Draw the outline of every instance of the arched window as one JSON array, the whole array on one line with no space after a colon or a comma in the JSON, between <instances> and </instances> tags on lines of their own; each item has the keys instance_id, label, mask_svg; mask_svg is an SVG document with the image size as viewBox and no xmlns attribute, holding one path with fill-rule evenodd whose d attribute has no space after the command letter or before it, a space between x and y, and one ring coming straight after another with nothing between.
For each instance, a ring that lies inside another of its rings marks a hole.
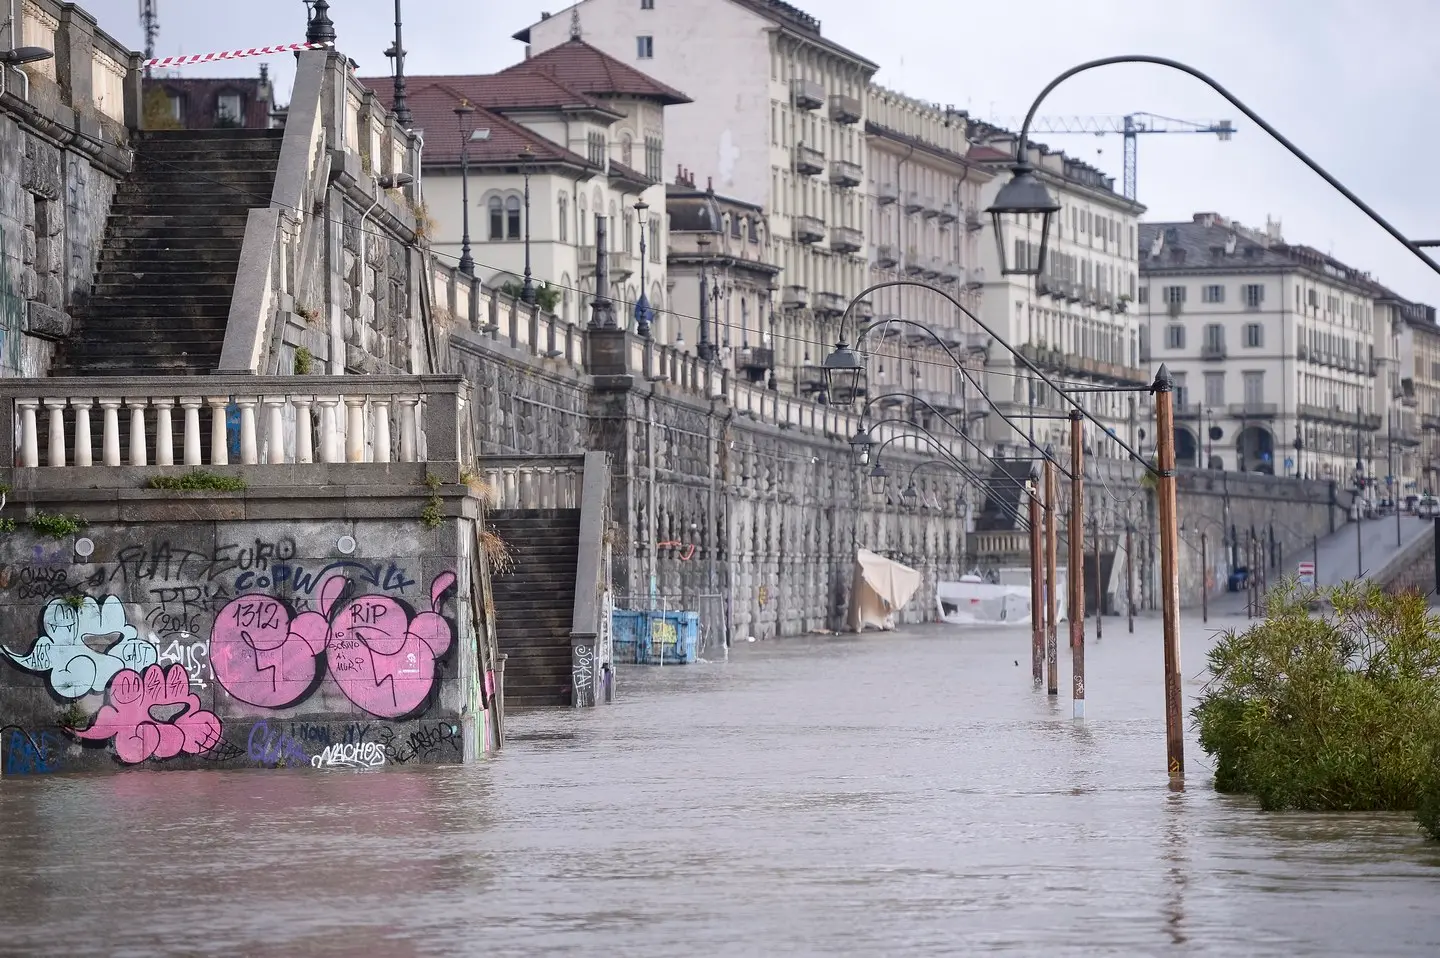
<instances>
[{"instance_id":1,"label":"arched window","mask_svg":"<svg viewBox=\"0 0 1440 958\"><path fill-rule=\"evenodd\" d=\"M580 246L588 246L589 224L587 198L581 193L578 197L578 205L579 225L577 239Z\"/></svg>"},{"instance_id":2,"label":"arched window","mask_svg":"<svg viewBox=\"0 0 1440 958\"><path fill-rule=\"evenodd\" d=\"M511 196L505 200L506 214L507 239L514 240L521 238L521 201L519 197Z\"/></svg>"},{"instance_id":3,"label":"arched window","mask_svg":"<svg viewBox=\"0 0 1440 958\"><path fill-rule=\"evenodd\" d=\"M558 197L558 211L559 221L558 238L561 243L568 242L568 210L569 204L568 197L566 193L561 192Z\"/></svg>"},{"instance_id":4,"label":"arched window","mask_svg":"<svg viewBox=\"0 0 1440 958\"><path fill-rule=\"evenodd\" d=\"M493 241L503 240L504 236L504 221L503 206L501 198L493 195L488 201L489 221L489 239Z\"/></svg>"},{"instance_id":5,"label":"arched window","mask_svg":"<svg viewBox=\"0 0 1440 958\"><path fill-rule=\"evenodd\" d=\"M633 168L633 138L630 133L626 132L621 134L621 161L625 166Z\"/></svg>"},{"instance_id":6,"label":"arched window","mask_svg":"<svg viewBox=\"0 0 1440 958\"><path fill-rule=\"evenodd\" d=\"M617 215L617 207L615 201L611 199L609 210L609 220L608 224L609 240L609 250L613 251L617 248L620 238L617 234L619 223Z\"/></svg>"},{"instance_id":7,"label":"arched window","mask_svg":"<svg viewBox=\"0 0 1440 958\"><path fill-rule=\"evenodd\" d=\"M627 209L624 219L624 236L623 249L628 254L633 253L635 248L634 231L634 216L632 212Z\"/></svg>"},{"instance_id":8,"label":"arched window","mask_svg":"<svg viewBox=\"0 0 1440 958\"><path fill-rule=\"evenodd\" d=\"M572 296L571 281L568 273L563 273L561 279L561 308L560 317L568 321L572 321L571 310Z\"/></svg>"}]
</instances>

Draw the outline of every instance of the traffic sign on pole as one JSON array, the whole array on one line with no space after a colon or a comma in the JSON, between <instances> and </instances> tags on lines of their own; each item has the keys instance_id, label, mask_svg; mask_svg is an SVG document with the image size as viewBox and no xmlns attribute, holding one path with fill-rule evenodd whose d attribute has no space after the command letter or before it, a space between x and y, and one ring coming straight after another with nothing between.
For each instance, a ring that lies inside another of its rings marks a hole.
<instances>
[{"instance_id":1,"label":"traffic sign on pole","mask_svg":"<svg viewBox=\"0 0 1440 958\"><path fill-rule=\"evenodd\" d=\"M1315 587L1315 564L1311 561L1299 561L1297 571L1300 584L1303 588L1312 589Z\"/></svg>"}]
</instances>

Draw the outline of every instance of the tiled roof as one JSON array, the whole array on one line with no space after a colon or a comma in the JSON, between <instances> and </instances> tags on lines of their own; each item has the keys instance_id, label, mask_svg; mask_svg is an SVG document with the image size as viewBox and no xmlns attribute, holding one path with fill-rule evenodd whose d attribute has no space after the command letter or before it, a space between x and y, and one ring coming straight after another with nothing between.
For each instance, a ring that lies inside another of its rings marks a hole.
<instances>
[{"instance_id":1,"label":"tiled roof","mask_svg":"<svg viewBox=\"0 0 1440 958\"><path fill-rule=\"evenodd\" d=\"M693 102L685 94L610 56L580 39L573 38L558 46L553 47L501 72L497 76L551 77L571 88L593 96L624 96L656 100L664 105L678 105Z\"/></svg>"},{"instance_id":2,"label":"tiled roof","mask_svg":"<svg viewBox=\"0 0 1440 958\"><path fill-rule=\"evenodd\" d=\"M613 109L597 99L568 85L554 75L540 73L528 74L511 74L507 72L493 75L444 75L407 77L407 99L412 100L420 92L430 87L439 86L493 112L533 110L587 110L620 117ZM393 80L388 77L360 79L389 108L393 99Z\"/></svg>"},{"instance_id":3,"label":"tiled roof","mask_svg":"<svg viewBox=\"0 0 1440 958\"><path fill-rule=\"evenodd\" d=\"M469 142L468 163L475 165L519 165L519 155L528 147L538 163L557 163L598 171L587 159L568 150L492 110L472 101L476 111L467 118L468 129L491 129L488 141ZM425 132L424 161L426 165L453 166L460 162L462 135L455 109L463 97L445 84L431 83L408 91L408 102L415 119L414 127Z\"/></svg>"},{"instance_id":4,"label":"tiled roof","mask_svg":"<svg viewBox=\"0 0 1440 958\"><path fill-rule=\"evenodd\" d=\"M1213 270L1294 269L1299 265L1279 247L1264 245L1233 229L1229 222L1219 218L1202 222L1141 223L1139 233L1139 260L1141 271L1192 270ZM1149 255L1158 237L1163 236L1163 245L1159 257ZM1233 236L1235 246L1228 252L1224 252Z\"/></svg>"},{"instance_id":5,"label":"tiled roof","mask_svg":"<svg viewBox=\"0 0 1440 958\"><path fill-rule=\"evenodd\" d=\"M1013 160L1013 153L1003 151L987 145L973 145L967 153L967 158L973 161L981 162L994 161L1008 161Z\"/></svg>"}]
</instances>

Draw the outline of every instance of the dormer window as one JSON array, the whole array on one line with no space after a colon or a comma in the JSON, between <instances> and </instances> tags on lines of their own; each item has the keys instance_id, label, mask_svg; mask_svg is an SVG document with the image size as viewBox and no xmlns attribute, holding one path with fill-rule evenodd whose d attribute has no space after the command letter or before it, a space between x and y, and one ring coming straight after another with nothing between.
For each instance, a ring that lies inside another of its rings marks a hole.
<instances>
[{"instance_id":1,"label":"dormer window","mask_svg":"<svg viewBox=\"0 0 1440 958\"><path fill-rule=\"evenodd\" d=\"M240 93L220 93L216 99L215 127L237 128L242 126L243 106L243 99Z\"/></svg>"}]
</instances>

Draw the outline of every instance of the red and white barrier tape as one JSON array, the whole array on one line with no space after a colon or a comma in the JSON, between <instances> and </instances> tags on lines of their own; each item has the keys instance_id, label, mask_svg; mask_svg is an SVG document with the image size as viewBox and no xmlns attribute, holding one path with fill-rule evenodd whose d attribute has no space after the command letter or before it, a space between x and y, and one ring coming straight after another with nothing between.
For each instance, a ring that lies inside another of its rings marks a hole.
<instances>
[{"instance_id":1,"label":"red and white barrier tape","mask_svg":"<svg viewBox=\"0 0 1440 958\"><path fill-rule=\"evenodd\" d=\"M159 67L189 65L281 53L320 49L333 46L331 42L311 43L297 43L191 55L175 56L149 59L142 64L147 67Z\"/></svg>"}]
</instances>

